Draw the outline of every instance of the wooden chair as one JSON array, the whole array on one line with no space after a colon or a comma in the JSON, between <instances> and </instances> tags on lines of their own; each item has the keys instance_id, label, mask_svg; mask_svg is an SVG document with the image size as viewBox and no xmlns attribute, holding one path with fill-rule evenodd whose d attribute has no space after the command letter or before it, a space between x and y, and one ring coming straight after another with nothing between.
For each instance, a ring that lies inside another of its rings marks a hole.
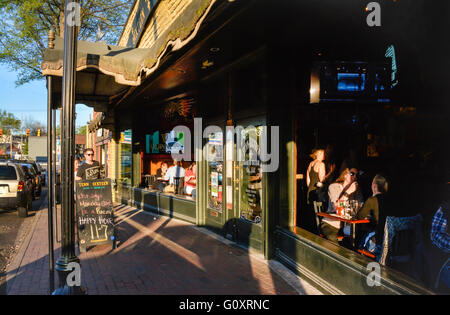
<instances>
[{"instance_id":1,"label":"wooden chair","mask_svg":"<svg viewBox=\"0 0 450 315\"><path fill-rule=\"evenodd\" d=\"M185 193L183 192L184 186L184 177L174 177L173 180L174 180L175 190L175 194L183 195Z\"/></svg>"},{"instance_id":2,"label":"wooden chair","mask_svg":"<svg viewBox=\"0 0 450 315\"><path fill-rule=\"evenodd\" d=\"M316 223L318 232L320 237L324 237L324 236L321 230L321 226L322 216L321 218L318 214L319 212L323 212L323 203L318 201L313 201L313 205L314 209Z\"/></svg>"},{"instance_id":3,"label":"wooden chair","mask_svg":"<svg viewBox=\"0 0 450 315\"><path fill-rule=\"evenodd\" d=\"M358 252L363 255L370 258L375 259L375 255L365 249L358 249Z\"/></svg>"},{"instance_id":4,"label":"wooden chair","mask_svg":"<svg viewBox=\"0 0 450 315\"><path fill-rule=\"evenodd\" d=\"M318 201L313 201L313 203L315 215L316 222L318 231L319 231L319 235L320 237L324 237L320 227L321 225L322 219L323 218L318 215L319 212L323 212L323 203ZM341 242L344 238L344 236L339 235L337 238L338 242Z\"/></svg>"}]
</instances>

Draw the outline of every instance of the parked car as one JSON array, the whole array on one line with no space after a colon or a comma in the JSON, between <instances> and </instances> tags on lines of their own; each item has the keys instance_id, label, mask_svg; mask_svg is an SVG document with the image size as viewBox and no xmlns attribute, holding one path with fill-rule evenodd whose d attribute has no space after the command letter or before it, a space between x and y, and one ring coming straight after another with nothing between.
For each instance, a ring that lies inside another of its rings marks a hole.
<instances>
[{"instance_id":1,"label":"parked car","mask_svg":"<svg viewBox=\"0 0 450 315\"><path fill-rule=\"evenodd\" d=\"M40 169L38 165L35 161L29 160L8 160L11 162L17 163L30 165L33 169L34 170L33 174L35 178L36 184L37 193L36 196L41 196L42 186L46 184L45 183L45 172L42 172L41 167Z\"/></svg>"},{"instance_id":2,"label":"parked car","mask_svg":"<svg viewBox=\"0 0 450 315\"><path fill-rule=\"evenodd\" d=\"M32 180L33 192L33 199L34 201L36 197L40 197L42 188L42 184L40 182L39 176L36 172L32 165L29 163L19 163L22 167L27 177L28 178Z\"/></svg>"},{"instance_id":3,"label":"parked car","mask_svg":"<svg viewBox=\"0 0 450 315\"><path fill-rule=\"evenodd\" d=\"M37 163L41 166L42 166L43 169L47 170L48 163L48 159L47 156L36 156L36 163Z\"/></svg>"},{"instance_id":4,"label":"parked car","mask_svg":"<svg viewBox=\"0 0 450 315\"><path fill-rule=\"evenodd\" d=\"M43 166L38 163L36 163L38 167L39 171L39 173L38 173L41 179L41 182L43 186L47 186L47 172L46 168L42 167Z\"/></svg>"},{"instance_id":5,"label":"parked car","mask_svg":"<svg viewBox=\"0 0 450 315\"><path fill-rule=\"evenodd\" d=\"M17 209L19 217L24 217L28 216L28 211L30 211L32 206L33 192L33 182L25 174L21 165L9 162L0 162L0 208L13 208Z\"/></svg>"}]
</instances>

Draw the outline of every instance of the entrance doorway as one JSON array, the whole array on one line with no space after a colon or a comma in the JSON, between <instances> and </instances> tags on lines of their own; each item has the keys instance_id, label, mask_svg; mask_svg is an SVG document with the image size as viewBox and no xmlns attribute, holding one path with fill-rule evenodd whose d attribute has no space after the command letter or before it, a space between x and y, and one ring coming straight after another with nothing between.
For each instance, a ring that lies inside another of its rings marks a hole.
<instances>
[{"instance_id":1,"label":"entrance doorway","mask_svg":"<svg viewBox=\"0 0 450 315\"><path fill-rule=\"evenodd\" d=\"M223 127L209 134L204 144L206 163L206 180L207 178L205 205L206 212L205 219L207 226L222 229L224 236L259 252L264 252L265 238L266 200L266 179L261 167L261 162L258 151L262 142L262 127L265 123L265 118L253 118L236 121L233 126Z\"/></svg>"}]
</instances>

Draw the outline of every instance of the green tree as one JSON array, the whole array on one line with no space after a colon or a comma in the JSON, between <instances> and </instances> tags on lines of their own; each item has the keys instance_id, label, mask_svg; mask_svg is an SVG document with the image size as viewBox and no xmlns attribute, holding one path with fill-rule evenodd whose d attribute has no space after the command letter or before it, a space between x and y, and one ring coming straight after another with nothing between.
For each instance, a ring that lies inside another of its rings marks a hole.
<instances>
[{"instance_id":1,"label":"green tree","mask_svg":"<svg viewBox=\"0 0 450 315\"><path fill-rule=\"evenodd\" d=\"M24 143L23 149L23 153L24 155L28 155L28 146L29 148L28 144L28 140L27 139Z\"/></svg>"},{"instance_id":2,"label":"green tree","mask_svg":"<svg viewBox=\"0 0 450 315\"><path fill-rule=\"evenodd\" d=\"M64 20L65 0L0 0L0 62L6 65L12 70L18 73L16 84L18 86L31 81L43 78L40 67L44 50L47 45L48 30L53 30L57 36L63 37L64 29ZM134 1L116 0L80 0L81 10L80 14L81 24L78 39L94 41L101 39L110 44L116 44L124 25L130 8Z\"/></svg>"},{"instance_id":3,"label":"green tree","mask_svg":"<svg viewBox=\"0 0 450 315\"><path fill-rule=\"evenodd\" d=\"M76 134L82 135L86 135L86 125L82 125L84 126L79 126L76 130Z\"/></svg>"},{"instance_id":4,"label":"green tree","mask_svg":"<svg viewBox=\"0 0 450 315\"><path fill-rule=\"evenodd\" d=\"M40 135L43 136L47 134L46 132L47 128L46 124L36 121L29 117L28 117L24 119L23 124L23 130L29 129L30 131L30 136L36 136L38 132L38 130L39 128L41 132Z\"/></svg>"},{"instance_id":5,"label":"green tree","mask_svg":"<svg viewBox=\"0 0 450 315\"><path fill-rule=\"evenodd\" d=\"M11 134L11 131L15 129L19 129L20 127L21 121L15 117L12 113L9 113L4 110L0 112L0 128L3 130L3 134Z\"/></svg>"}]
</instances>

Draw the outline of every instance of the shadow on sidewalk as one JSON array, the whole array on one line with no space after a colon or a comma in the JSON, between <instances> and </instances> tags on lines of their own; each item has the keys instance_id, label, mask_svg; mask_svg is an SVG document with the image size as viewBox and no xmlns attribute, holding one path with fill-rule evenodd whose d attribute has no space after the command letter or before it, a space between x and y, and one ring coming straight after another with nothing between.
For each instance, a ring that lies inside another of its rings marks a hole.
<instances>
[{"instance_id":1,"label":"shadow on sidewalk","mask_svg":"<svg viewBox=\"0 0 450 315\"><path fill-rule=\"evenodd\" d=\"M116 224L116 233L119 243L117 248L113 250L107 245L92 247L86 253L80 254L82 286L87 289L87 294L163 294L222 295L299 294L296 290L275 272L269 268L268 263L237 246L223 243L213 237L199 231L191 224L165 217L142 212L130 207L122 205L115 207ZM49 287L48 280L48 252L40 258L10 272L16 276L8 282L8 294L48 294ZM59 250L55 255L55 259L59 258Z\"/></svg>"}]
</instances>

